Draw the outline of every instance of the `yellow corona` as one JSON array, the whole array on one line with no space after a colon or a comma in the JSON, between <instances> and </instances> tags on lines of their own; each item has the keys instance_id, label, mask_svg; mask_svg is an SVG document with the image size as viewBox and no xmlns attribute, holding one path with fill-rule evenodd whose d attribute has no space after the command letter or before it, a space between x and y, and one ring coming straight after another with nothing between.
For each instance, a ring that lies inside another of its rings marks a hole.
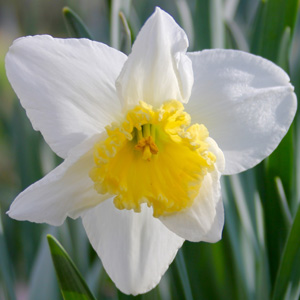
<instances>
[{"instance_id":1,"label":"yellow corona","mask_svg":"<svg viewBox=\"0 0 300 300\"><path fill-rule=\"evenodd\" d=\"M153 215L157 217L177 212L191 206L200 189L204 176L209 172L213 171L216 158L214 154L209 151L209 144L207 140L209 134L207 129L204 125L194 124L190 126L190 116L184 111L184 107L179 101L171 100L164 103L160 108L156 109L142 101L134 108L127 113L124 121L119 124L113 124L106 127L107 137L94 145L94 158L95 166L90 172L90 176L98 193L104 194L108 193L114 196L114 204L119 209L132 209L136 212L140 211L142 202L153 208Z\"/></svg>"}]
</instances>

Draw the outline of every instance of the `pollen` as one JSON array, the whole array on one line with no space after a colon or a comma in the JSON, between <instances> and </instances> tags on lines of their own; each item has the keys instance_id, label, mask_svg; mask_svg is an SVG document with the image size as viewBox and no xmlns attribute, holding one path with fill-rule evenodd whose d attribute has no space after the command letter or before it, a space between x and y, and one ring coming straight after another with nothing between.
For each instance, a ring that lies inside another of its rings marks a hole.
<instances>
[{"instance_id":1,"label":"pollen","mask_svg":"<svg viewBox=\"0 0 300 300\"><path fill-rule=\"evenodd\" d=\"M164 103L160 108L156 109L141 100L139 105L127 112L123 122L106 127L107 137L97 142L94 147L94 166L90 172L90 176L94 183L94 187L98 193L103 194L109 193L113 197L116 208L121 209L133 210L140 213L142 203L144 203L153 208L153 216L157 217L178 212L192 205L199 192L204 176L209 172L213 172L216 159L215 155L209 151L210 147L207 141L209 134L207 128L201 124L190 125L190 116L184 111L184 107L179 101L171 100Z\"/></svg>"}]
</instances>

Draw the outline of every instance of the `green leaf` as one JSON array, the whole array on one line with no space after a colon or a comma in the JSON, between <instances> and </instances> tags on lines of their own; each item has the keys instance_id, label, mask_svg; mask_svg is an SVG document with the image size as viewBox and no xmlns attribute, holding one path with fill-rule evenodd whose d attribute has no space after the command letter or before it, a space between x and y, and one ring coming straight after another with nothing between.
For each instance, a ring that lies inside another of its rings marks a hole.
<instances>
[{"instance_id":1,"label":"green leaf","mask_svg":"<svg viewBox=\"0 0 300 300\"><path fill-rule=\"evenodd\" d=\"M232 248L236 278L235 286L239 292L238 299L250 299L253 292L253 283L258 281L258 292L262 295L269 295L269 285L266 264L264 263L266 254L263 243L263 230L261 227L262 220L261 215L256 215L259 199L255 195L256 185L253 177L254 173L250 170L241 174L223 178L223 185L222 185L226 219L225 228L228 232ZM260 281L256 280L260 277ZM263 281L263 285L259 284ZM254 267L259 265L259 268Z\"/></svg>"},{"instance_id":2,"label":"green leaf","mask_svg":"<svg viewBox=\"0 0 300 300\"><path fill-rule=\"evenodd\" d=\"M10 127L13 145L14 152L16 164L18 171L20 175L21 185L21 189L24 189L34 182L40 179L43 176L40 160L39 146L41 141L41 134L37 132L32 130L32 127L26 115L25 111L16 100L13 110Z\"/></svg>"},{"instance_id":3,"label":"green leaf","mask_svg":"<svg viewBox=\"0 0 300 300\"><path fill-rule=\"evenodd\" d=\"M195 8L195 13L193 17L195 25L195 49L199 50L203 49L207 49L211 48L211 44L210 27L211 27L210 20L209 16L210 14L209 6L210 4L209 0L205 0L201 1L196 1Z\"/></svg>"},{"instance_id":4,"label":"green leaf","mask_svg":"<svg viewBox=\"0 0 300 300\"><path fill-rule=\"evenodd\" d=\"M68 7L64 7L63 10L63 15L67 24L68 31L70 36L76 38L87 38L91 40L93 40L92 36L89 32L86 25L83 22L79 16L72 10Z\"/></svg>"},{"instance_id":5,"label":"green leaf","mask_svg":"<svg viewBox=\"0 0 300 300\"><path fill-rule=\"evenodd\" d=\"M283 246L289 229L287 225L284 221L285 217L282 210L281 200L277 192L277 188L275 182L276 177L280 177L289 205L291 200L294 170L294 153L293 130L292 126L287 134L278 147L269 158L266 168L264 164L259 165L256 169L260 173L257 177L264 208L266 228L267 245L271 279L271 283L274 284ZM276 63L280 63L288 72L289 51L296 22L298 4L298 0L269 0L267 1L262 1L257 11L257 15L253 32L252 51Z\"/></svg>"},{"instance_id":6,"label":"green leaf","mask_svg":"<svg viewBox=\"0 0 300 300\"><path fill-rule=\"evenodd\" d=\"M5 299L10 300L14 300L16 299L14 289L14 283L12 271L12 265L9 253L7 247L2 225L1 214L1 209L0 211L0 287L2 286L3 291L5 296Z\"/></svg>"},{"instance_id":7,"label":"green leaf","mask_svg":"<svg viewBox=\"0 0 300 300\"><path fill-rule=\"evenodd\" d=\"M226 20L226 27L227 31L229 34L229 42L231 39L232 43L232 46L228 48L238 49L247 52L249 52L249 47L248 43L243 34L240 28L237 23L233 20Z\"/></svg>"},{"instance_id":8,"label":"green leaf","mask_svg":"<svg viewBox=\"0 0 300 300\"><path fill-rule=\"evenodd\" d=\"M186 300L192 300L193 298L190 284L187 270L183 254L182 249L180 249L177 254L175 260L176 265L178 270L179 276L182 284L185 297Z\"/></svg>"},{"instance_id":9,"label":"green leaf","mask_svg":"<svg viewBox=\"0 0 300 300\"><path fill-rule=\"evenodd\" d=\"M191 12L188 1L186 0L176 0L175 2L180 19L181 24L188 37L189 43L189 49L193 49L194 45L194 34L193 21Z\"/></svg>"},{"instance_id":10,"label":"green leaf","mask_svg":"<svg viewBox=\"0 0 300 300\"><path fill-rule=\"evenodd\" d=\"M52 257L59 283L62 294L65 300L86 300L95 299L81 275L71 259L67 253L57 240L51 235L47 235L47 237Z\"/></svg>"},{"instance_id":11,"label":"green leaf","mask_svg":"<svg viewBox=\"0 0 300 300\"><path fill-rule=\"evenodd\" d=\"M119 16L122 22L122 27L123 29L121 33L122 33L122 42L120 47L123 52L128 55L131 51L132 40L131 37L131 31L128 24L127 20L123 12L121 12L120 11Z\"/></svg>"},{"instance_id":12,"label":"green leaf","mask_svg":"<svg viewBox=\"0 0 300 300\"><path fill-rule=\"evenodd\" d=\"M282 35L280 43L277 61L277 64L287 71L289 71L289 59L290 47L291 35L291 31L290 27L286 27Z\"/></svg>"},{"instance_id":13,"label":"green leaf","mask_svg":"<svg viewBox=\"0 0 300 300\"><path fill-rule=\"evenodd\" d=\"M33 130L25 111L20 104L18 100L14 102L10 125L10 131L11 137L13 158L20 182L19 191L24 189L34 182L40 179L43 175L40 156L40 146L43 141L40 133ZM29 273L34 260L34 253L36 252L39 241L39 237L42 231L42 227L36 226L32 223L26 222L19 227L20 234L19 239L15 239L16 243L13 249L18 249L19 253L23 253L25 272ZM28 243L28 236L31 236L31 243Z\"/></svg>"},{"instance_id":14,"label":"green leaf","mask_svg":"<svg viewBox=\"0 0 300 300\"><path fill-rule=\"evenodd\" d=\"M112 47L116 49L120 49L120 18L119 14L121 11L127 16L129 15L131 4L131 0L111 0L110 3L110 42Z\"/></svg>"},{"instance_id":15,"label":"green leaf","mask_svg":"<svg viewBox=\"0 0 300 300\"><path fill-rule=\"evenodd\" d=\"M291 31L291 36L292 38L296 21L298 4L298 0L270 0L266 1L262 1L259 10L259 19L255 28L254 43L258 42L258 46L253 48L253 51L255 48L255 53L276 62L279 54L280 45L282 37L286 28L289 27ZM291 42L290 38L289 45Z\"/></svg>"},{"instance_id":16,"label":"green leaf","mask_svg":"<svg viewBox=\"0 0 300 300\"><path fill-rule=\"evenodd\" d=\"M281 207L285 222L287 227L290 227L292 224L292 218L289 207L287 201L284 189L282 183L281 179L278 177L276 177L275 180L276 185L278 193L279 198L281 201L280 200Z\"/></svg>"},{"instance_id":17,"label":"green leaf","mask_svg":"<svg viewBox=\"0 0 300 300\"><path fill-rule=\"evenodd\" d=\"M275 279L283 246L289 230L289 225L285 221L285 213L282 209L282 200L277 191L278 191L276 184L275 178L279 177L282 183L282 187L285 192L286 198L289 202L290 198L291 200L294 169L294 162L293 127L291 127L287 134L281 142L277 149L272 154L267 161L266 171L264 180L265 190L265 197L262 197L264 204L264 208L266 224L268 251L270 262L271 280L274 285Z\"/></svg>"},{"instance_id":18,"label":"green leaf","mask_svg":"<svg viewBox=\"0 0 300 300\"><path fill-rule=\"evenodd\" d=\"M266 3L265 1L261 1L257 8L255 16L253 20L252 27L253 28L251 34L251 53L257 54L260 52L261 48L261 40L263 24L264 20L264 16L266 9Z\"/></svg>"},{"instance_id":19,"label":"green leaf","mask_svg":"<svg viewBox=\"0 0 300 300\"><path fill-rule=\"evenodd\" d=\"M295 142L295 159L294 157L295 165L295 174L294 178L299 179L300 177L300 130L300 122L299 118L298 121L296 118L295 131L295 135L298 137ZM294 194L293 192L292 204L291 206L292 212L296 212L297 210L298 202L300 198L300 186L296 179L294 182L293 188ZM299 80L297 81L300 81L300 77L299 75ZM298 112L299 114L299 110L298 108Z\"/></svg>"},{"instance_id":20,"label":"green leaf","mask_svg":"<svg viewBox=\"0 0 300 300\"><path fill-rule=\"evenodd\" d=\"M291 229L285 246L283 254L281 258L280 266L278 271L274 288L273 300L277 300L284 299L289 283L291 280L295 282L300 283L300 272L294 272L300 269L300 260L298 259L300 254L300 245L299 241L300 231L300 207L299 205L298 210Z\"/></svg>"},{"instance_id":21,"label":"green leaf","mask_svg":"<svg viewBox=\"0 0 300 300\"><path fill-rule=\"evenodd\" d=\"M225 26L223 18L223 13L224 9L223 5L223 1L219 0L211 0L210 3L210 14L211 32L212 44L212 48L225 48Z\"/></svg>"}]
</instances>

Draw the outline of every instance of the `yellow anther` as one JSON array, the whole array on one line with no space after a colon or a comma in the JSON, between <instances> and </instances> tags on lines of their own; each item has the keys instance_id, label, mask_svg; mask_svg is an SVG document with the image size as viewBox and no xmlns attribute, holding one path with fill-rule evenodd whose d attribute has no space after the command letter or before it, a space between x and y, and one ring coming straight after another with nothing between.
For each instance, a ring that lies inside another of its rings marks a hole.
<instances>
[{"instance_id":1,"label":"yellow anther","mask_svg":"<svg viewBox=\"0 0 300 300\"><path fill-rule=\"evenodd\" d=\"M151 161L150 160L153 154L157 154L159 149L158 148L153 139L152 136L148 136L147 138L143 138L140 140L138 142L135 146L135 149L140 151L144 153L143 154L142 158L145 160Z\"/></svg>"}]
</instances>

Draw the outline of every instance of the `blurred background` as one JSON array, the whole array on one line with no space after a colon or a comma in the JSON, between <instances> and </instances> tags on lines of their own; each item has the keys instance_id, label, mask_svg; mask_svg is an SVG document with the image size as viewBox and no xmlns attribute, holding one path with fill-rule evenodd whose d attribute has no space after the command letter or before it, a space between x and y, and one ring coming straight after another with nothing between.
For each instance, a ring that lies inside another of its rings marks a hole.
<instances>
[{"instance_id":1,"label":"blurred background","mask_svg":"<svg viewBox=\"0 0 300 300\"><path fill-rule=\"evenodd\" d=\"M62 13L63 7L68 6L81 17L93 38L128 53L130 46L130 41L119 16L119 10L123 13L130 27L132 41L142 25L158 6L170 13L186 32L190 41L189 52L210 48L225 48L238 49L260 55L275 62L287 71L298 95L300 86L300 25L297 19L299 12L299 0L176 0L172 1L96 0L54 0L50 1L30 0L1 0L0 5L0 299L39 300L62 299L58 286L46 238L48 233L56 236L74 261L97 299L129 299L134 297L124 295L117 290L103 269L100 261L89 244L80 220L68 220L60 227L14 221L5 214L14 198L29 185L39 179L62 161L52 153L39 132L34 131L11 87L5 75L4 57L13 40L21 36L43 34L66 38L75 35ZM300 160L299 111L288 134L270 158L253 169L236 176L223 177L223 194L226 217L223 239L215 244L186 242L157 288L146 294L135 298L144 299L299 299L300 287L300 215L298 210L300 198Z\"/></svg>"}]
</instances>

